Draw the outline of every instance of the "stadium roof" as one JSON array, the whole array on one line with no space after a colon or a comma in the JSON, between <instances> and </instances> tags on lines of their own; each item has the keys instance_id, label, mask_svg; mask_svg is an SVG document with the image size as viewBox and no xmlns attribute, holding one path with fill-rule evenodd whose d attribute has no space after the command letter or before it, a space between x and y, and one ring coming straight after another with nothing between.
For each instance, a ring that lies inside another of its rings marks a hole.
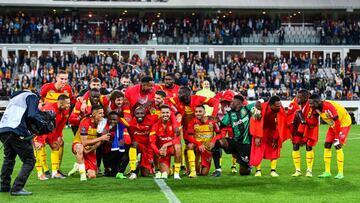
<instances>
[{"instance_id":1,"label":"stadium roof","mask_svg":"<svg viewBox=\"0 0 360 203\"><path fill-rule=\"evenodd\" d=\"M324 9L343 9L348 11L352 11L355 9L360 9L360 0L283 0L169 0L166 2L148 2L144 0L140 2L126 2L126 0L118 1L91 1L57 0L13 0L9 1L1 1L0 5L3 6L30 7L51 7L74 8L72 7L81 8L160 8L193 8L232 9L308 9L313 10Z\"/></svg>"}]
</instances>

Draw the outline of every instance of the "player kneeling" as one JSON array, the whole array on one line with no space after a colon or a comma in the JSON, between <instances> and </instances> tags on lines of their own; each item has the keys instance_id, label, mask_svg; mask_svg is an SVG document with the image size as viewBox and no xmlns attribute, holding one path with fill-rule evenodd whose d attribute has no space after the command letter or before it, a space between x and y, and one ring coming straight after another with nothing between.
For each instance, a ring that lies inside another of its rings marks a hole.
<instances>
[{"instance_id":1,"label":"player kneeling","mask_svg":"<svg viewBox=\"0 0 360 203\"><path fill-rule=\"evenodd\" d=\"M190 168L190 172L189 177L192 178L197 176L196 172L202 175L208 175L210 168L212 159L212 155L211 150L214 146L216 141L220 138L220 131L219 127L214 119L205 115L205 107L202 105L200 105L195 108L195 118L192 118L188 126L188 140L189 142L188 147L188 151L187 151ZM197 161L200 157L196 158L195 156L194 149L198 154L196 155L201 155L201 168L199 164L195 164L195 157ZM218 136L213 136L215 132Z\"/></svg>"},{"instance_id":2,"label":"player kneeling","mask_svg":"<svg viewBox=\"0 0 360 203\"><path fill-rule=\"evenodd\" d=\"M78 169L80 174L80 180L85 182L86 178L86 171L88 178L96 178L97 163L96 162L96 149L100 146L103 141L109 141L110 137L109 134L104 134L99 137L98 136L97 128L101 121L103 120L104 112L102 107L95 104L92 108L92 113L91 117L87 117L83 119L80 123L79 128L74 138L72 148L73 152L76 156L77 162L75 165L73 170L68 173L71 175Z\"/></svg>"},{"instance_id":3,"label":"player kneeling","mask_svg":"<svg viewBox=\"0 0 360 203\"><path fill-rule=\"evenodd\" d=\"M160 108L160 118L152 127L150 134L150 138L151 146L155 154L158 158L160 165L160 172L156 173L155 178L160 178L167 179L168 177L171 158L172 154L174 157L174 179L181 179L179 173L180 173L181 157L181 151L182 153L181 145L180 136L176 135L175 130L177 124L173 124L170 118L171 112L170 107L166 105L162 105Z\"/></svg>"}]
</instances>

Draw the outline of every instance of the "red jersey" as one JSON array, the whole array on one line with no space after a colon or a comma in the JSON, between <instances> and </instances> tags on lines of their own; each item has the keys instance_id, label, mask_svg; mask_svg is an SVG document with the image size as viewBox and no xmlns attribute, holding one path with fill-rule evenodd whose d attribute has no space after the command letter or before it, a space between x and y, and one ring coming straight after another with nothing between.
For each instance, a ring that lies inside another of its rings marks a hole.
<instances>
[{"instance_id":1,"label":"red jersey","mask_svg":"<svg viewBox=\"0 0 360 203\"><path fill-rule=\"evenodd\" d=\"M87 136L87 139L96 139L97 137L97 125L95 125L90 117L85 117L87 118L82 119L80 123L79 128L74 137L73 143L82 143L81 138L81 136Z\"/></svg>"},{"instance_id":2,"label":"red jersey","mask_svg":"<svg viewBox=\"0 0 360 203\"><path fill-rule=\"evenodd\" d=\"M43 85L40 92L40 96L43 101L49 103L53 103L57 102L59 95L64 94L65 94L70 97L71 103L74 104L75 104L76 100L73 96L73 94L71 86L67 84L62 88L60 89L56 89L55 84L56 83L48 83Z\"/></svg>"},{"instance_id":3,"label":"red jersey","mask_svg":"<svg viewBox=\"0 0 360 203\"><path fill-rule=\"evenodd\" d=\"M44 111L48 111L48 110L52 111L56 113L56 127L54 131L48 134L48 135L53 134L58 136L62 136L62 133L68 119L70 111L70 109L64 110L60 110L58 107L58 103L46 103L42 108L41 110Z\"/></svg>"},{"instance_id":4,"label":"red jersey","mask_svg":"<svg viewBox=\"0 0 360 203\"><path fill-rule=\"evenodd\" d=\"M175 128L171 121L168 121L165 127L160 119L152 126L150 133L150 140L151 146L155 153L158 154L159 152L159 148L161 148L165 143L172 142L172 145L179 143L180 143L180 137L175 135L174 128L175 130Z\"/></svg>"},{"instance_id":5,"label":"red jersey","mask_svg":"<svg viewBox=\"0 0 360 203\"><path fill-rule=\"evenodd\" d=\"M131 109L133 109L136 104L140 104L142 105L148 102L149 101L154 101L155 93L158 89L158 86L155 85L154 84L151 92L144 94L141 91L141 86L142 85L138 84L131 87L128 87L125 92L125 97L128 101Z\"/></svg>"},{"instance_id":6,"label":"red jersey","mask_svg":"<svg viewBox=\"0 0 360 203\"><path fill-rule=\"evenodd\" d=\"M159 88L164 91L166 92L166 96L167 98L174 97L178 97L178 93L180 88L178 85L174 84L173 88L168 88L164 85L166 84L162 84L158 86L160 87Z\"/></svg>"},{"instance_id":7,"label":"red jersey","mask_svg":"<svg viewBox=\"0 0 360 203\"><path fill-rule=\"evenodd\" d=\"M321 111L316 112L324 121L325 122L330 125L330 127L334 129L335 133L335 138L339 138L340 129L344 127L346 127L350 126L352 122L349 114L345 108L340 104L339 103L332 101L326 100L324 101L323 102L323 107Z\"/></svg>"},{"instance_id":8,"label":"red jersey","mask_svg":"<svg viewBox=\"0 0 360 203\"><path fill-rule=\"evenodd\" d=\"M198 147L202 145L202 144L206 144L210 142L214 144L215 144L216 140L220 139L221 138L220 129L218 125L215 120L207 118L205 122L200 121L196 118L193 118L188 125L188 130L187 128L188 134L188 141L197 145ZM217 135L215 137L214 133L215 134Z\"/></svg>"},{"instance_id":9,"label":"red jersey","mask_svg":"<svg viewBox=\"0 0 360 203\"><path fill-rule=\"evenodd\" d=\"M134 118L129 122L122 118L120 120L128 129L131 139L141 144L148 144L149 142L149 136L152 125L158 120L158 117L156 116L147 115L142 123L140 125L137 121L136 118Z\"/></svg>"},{"instance_id":10,"label":"red jersey","mask_svg":"<svg viewBox=\"0 0 360 203\"><path fill-rule=\"evenodd\" d=\"M213 111L212 116L215 118L219 110L219 102L217 99L211 98L195 95L191 95L191 101L189 106L187 106L183 104L179 101L178 97L174 97L166 99L166 104L170 105L175 112L179 112L183 117L183 122L185 118L185 120L189 120L194 117L195 108L196 106L205 104L209 106L214 108Z\"/></svg>"},{"instance_id":11,"label":"red jersey","mask_svg":"<svg viewBox=\"0 0 360 203\"><path fill-rule=\"evenodd\" d=\"M86 107L85 112L82 112L81 109L82 103L81 101L77 101L73 110L69 118L69 124L73 126L78 126L82 118L91 114L92 112L92 105L90 101L90 99L86 100ZM109 100L104 96L102 100L100 96L100 99L99 104L102 105L105 115L107 111L107 107L109 104Z\"/></svg>"},{"instance_id":12,"label":"red jersey","mask_svg":"<svg viewBox=\"0 0 360 203\"><path fill-rule=\"evenodd\" d=\"M318 134L318 129L319 119L318 115L314 114L314 113L310 107L308 101L307 101L305 105L301 106L301 105L297 103L296 99L294 99L289 105L287 115L288 120L289 128L293 136L298 132L303 133L304 133L304 136L308 138L312 138L317 140ZM297 111L301 111L303 115L306 122L306 124L296 123L295 119L296 113Z\"/></svg>"}]
</instances>

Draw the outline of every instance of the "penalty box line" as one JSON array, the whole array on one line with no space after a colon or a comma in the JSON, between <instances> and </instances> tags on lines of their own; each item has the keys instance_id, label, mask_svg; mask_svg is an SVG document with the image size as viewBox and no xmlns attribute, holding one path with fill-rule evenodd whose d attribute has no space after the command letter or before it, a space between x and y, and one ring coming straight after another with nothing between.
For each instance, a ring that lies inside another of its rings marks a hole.
<instances>
[{"instance_id":1,"label":"penalty box line","mask_svg":"<svg viewBox=\"0 0 360 203\"><path fill-rule=\"evenodd\" d=\"M154 180L161 190L162 192L168 200L171 203L181 203L181 202L176 196L171 189L165 182L164 180L160 179L154 179Z\"/></svg>"}]
</instances>

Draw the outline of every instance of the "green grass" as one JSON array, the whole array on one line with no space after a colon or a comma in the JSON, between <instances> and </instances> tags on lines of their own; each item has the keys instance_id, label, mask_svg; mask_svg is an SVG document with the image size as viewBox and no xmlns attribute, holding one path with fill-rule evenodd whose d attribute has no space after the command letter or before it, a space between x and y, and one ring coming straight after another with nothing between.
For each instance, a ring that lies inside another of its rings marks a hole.
<instances>
[{"instance_id":1,"label":"green grass","mask_svg":"<svg viewBox=\"0 0 360 203\"><path fill-rule=\"evenodd\" d=\"M278 172L280 177L272 179L269 175L269 161L262 161L263 177L242 177L230 174L230 164L231 160L229 155L223 155L223 174L222 178L204 177L199 177L193 180L183 176L181 181L175 181L170 178L166 182L178 198L183 202L302 202L360 202L360 169L359 165L360 157L360 126L352 126L347 143L344 147L345 159L345 179L341 180L329 179L320 179L316 177L324 170L323 157L323 143L327 128L325 124L320 129L320 140L315 149L315 159L313 171L314 178L308 178L304 176L296 178L290 177L294 170L291 154L291 144L289 140L284 144L278 164ZM103 177L85 182L79 182L79 175L60 180L37 181L35 169L27 182L26 189L33 192L33 196L25 197L13 197L5 193L0 193L0 203L10 202L90 202L168 202L152 178L139 178L134 181ZM66 141L64 159L61 169L65 172L70 170L74 161L74 157L71 152L72 133L66 128L65 137ZM336 159L336 154L333 150L332 172L333 176L337 174ZM305 170L305 149L302 147L302 169ZM21 163L18 159L13 176L18 173ZM3 151L0 151L0 163L3 159ZM49 154L48 152L48 163L50 166Z\"/></svg>"}]
</instances>

